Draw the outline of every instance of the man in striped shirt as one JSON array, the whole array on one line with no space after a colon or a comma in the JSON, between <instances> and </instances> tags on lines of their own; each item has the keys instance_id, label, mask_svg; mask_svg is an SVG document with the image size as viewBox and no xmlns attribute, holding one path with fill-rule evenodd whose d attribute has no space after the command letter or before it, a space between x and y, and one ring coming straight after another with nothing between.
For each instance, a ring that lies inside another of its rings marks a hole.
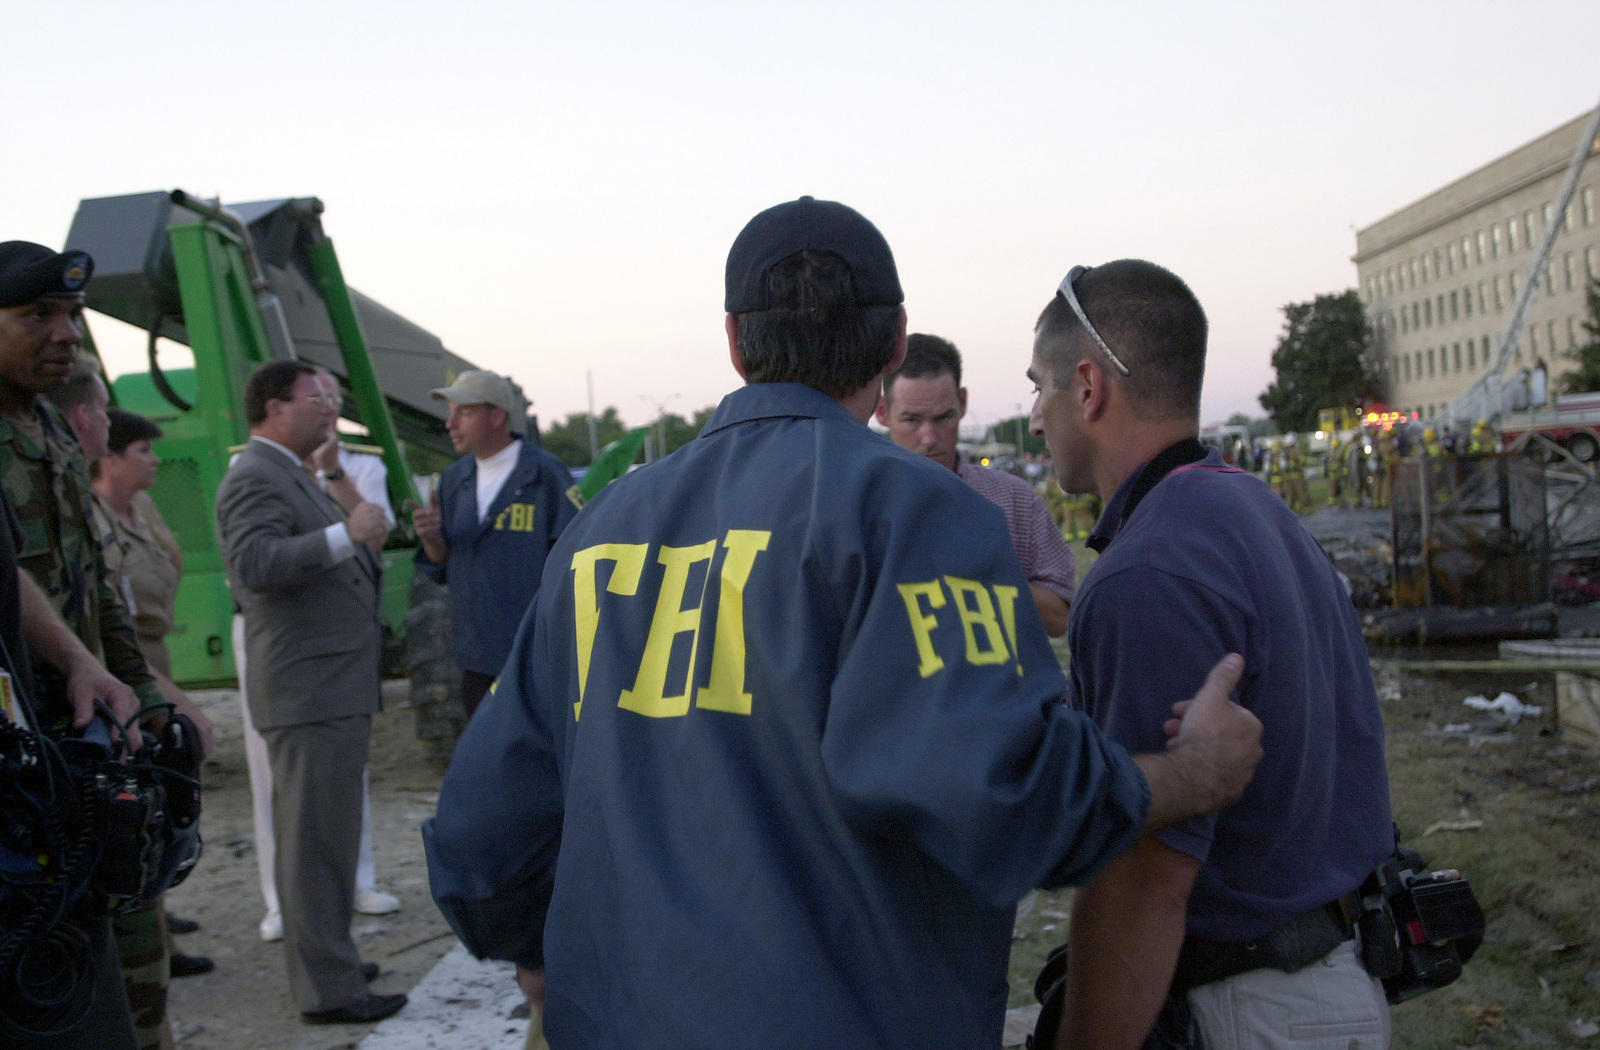
<instances>
[{"instance_id":1,"label":"man in striped shirt","mask_svg":"<svg viewBox=\"0 0 1600 1050\"><path fill-rule=\"evenodd\" d=\"M885 378L876 416L898 446L931 459L954 471L980 494L1001 508L1006 518L1010 537L1029 583L1036 607L1049 635L1056 638L1066 633L1075 582L1075 558L1041 498L1026 481L1007 473L968 462L957 448L959 424L966 411L967 391L961 384L961 358L956 346L941 337L919 333L908 336L906 359L898 371Z\"/></svg>"}]
</instances>

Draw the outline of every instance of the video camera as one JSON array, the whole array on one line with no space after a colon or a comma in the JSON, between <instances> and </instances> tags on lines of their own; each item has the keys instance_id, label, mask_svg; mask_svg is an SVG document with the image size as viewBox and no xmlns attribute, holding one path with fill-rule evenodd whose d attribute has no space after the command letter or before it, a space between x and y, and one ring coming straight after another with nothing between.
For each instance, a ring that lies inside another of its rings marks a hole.
<instances>
[{"instance_id":1,"label":"video camera","mask_svg":"<svg viewBox=\"0 0 1600 1050\"><path fill-rule=\"evenodd\" d=\"M189 718L169 711L164 728L147 738L139 752L129 754L126 731L103 706L81 737L56 737L0 718L0 1028L15 1035L38 1038L68 1030L84 1016L91 1004L96 959L78 920L135 908L184 881L201 852L199 768L202 755L198 732Z\"/></svg>"}]
</instances>

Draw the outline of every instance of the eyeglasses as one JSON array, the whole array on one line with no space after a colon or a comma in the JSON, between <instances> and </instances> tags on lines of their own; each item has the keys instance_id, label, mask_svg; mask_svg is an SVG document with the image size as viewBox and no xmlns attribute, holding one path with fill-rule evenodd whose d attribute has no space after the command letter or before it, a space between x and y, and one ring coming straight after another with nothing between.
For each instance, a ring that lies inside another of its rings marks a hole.
<instances>
[{"instance_id":1,"label":"eyeglasses","mask_svg":"<svg viewBox=\"0 0 1600 1050\"><path fill-rule=\"evenodd\" d=\"M299 399L315 407L321 407L326 406L335 411L339 411L344 403L341 395L330 395L312 394Z\"/></svg>"},{"instance_id":2,"label":"eyeglasses","mask_svg":"<svg viewBox=\"0 0 1600 1050\"><path fill-rule=\"evenodd\" d=\"M1090 322L1074 291L1073 284L1078 277L1089 271L1090 267L1079 265L1073 267L1059 285L1058 293L1062 295L1087 332L1124 378L1131 375L1130 369L1109 346Z\"/></svg>"}]
</instances>

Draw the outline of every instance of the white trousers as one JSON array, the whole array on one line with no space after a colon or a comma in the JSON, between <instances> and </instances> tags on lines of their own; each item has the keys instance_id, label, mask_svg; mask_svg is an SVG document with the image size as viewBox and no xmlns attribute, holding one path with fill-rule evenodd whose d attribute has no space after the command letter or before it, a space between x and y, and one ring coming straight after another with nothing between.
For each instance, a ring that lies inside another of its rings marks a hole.
<instances>
[{"instance_id":1,"label":"white trousers","mask_svg":"<svg viewBox=\"0 0 1600 1050\"><path fill-rule=\"evenodd\" d=\"M272 775L265 742L253 725L246 694L246 665L243 616L237 614L233 617L232 634L239 689L248 773L252 793L254 833L261 890L268 912L280 912L274 870L276 852L272 808L273 790ZM372 823L370 801L370 765L363 772L363 811L355 888L357 892L373 889L376 883L372 838Z\"/></svg>"},{"instance_id":2,"label":"white trousers","mask_svg":"<svg viewBox=\"0 0 1600 1050\"><path fill-rule=\"evenodd\" d=\"M1381 983L1371 978L1356 956L1356 940L1348 940L1322 959L1291 975L1267 967L1192 989L1187 995L1207 1050L1387 1050L1391 1035L1389 1007Z\"/></svg>"}]
</instances>

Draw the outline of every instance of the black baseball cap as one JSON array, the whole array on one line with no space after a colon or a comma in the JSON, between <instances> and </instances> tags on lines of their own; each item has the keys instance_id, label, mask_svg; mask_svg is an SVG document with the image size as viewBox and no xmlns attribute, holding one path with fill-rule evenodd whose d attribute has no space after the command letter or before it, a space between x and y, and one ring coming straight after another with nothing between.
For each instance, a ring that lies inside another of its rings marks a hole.
<instances>
[{"instance_id":1,"label":"black baseball cap","mask_svg":"<svg viewBox=\"0 0 1600 1050\"><path fill-rule=\"evenodd\" d=\"M24 241L0 242L0 308L23 306L41 298L75 298L80 297L95 267L92 257L81 249L58 253L42 245Z\"/></svg>"},{"instance_id":2,"label":"black baseball cap","mask_svg":"<svg viewBox=\"0 0 1600 1050\"><path fill-rule=\"evenodd\" d=\"M725 311L735 314L772 309L766 278L774 265L804 250L824 250L842 257L851 268L857 306L900 305L904 300L892 253L880 231L862 215L841 203L805 197L770 208L753 217L736 238L727 260L725 282Z\"/></svg>"}]
</instances>

